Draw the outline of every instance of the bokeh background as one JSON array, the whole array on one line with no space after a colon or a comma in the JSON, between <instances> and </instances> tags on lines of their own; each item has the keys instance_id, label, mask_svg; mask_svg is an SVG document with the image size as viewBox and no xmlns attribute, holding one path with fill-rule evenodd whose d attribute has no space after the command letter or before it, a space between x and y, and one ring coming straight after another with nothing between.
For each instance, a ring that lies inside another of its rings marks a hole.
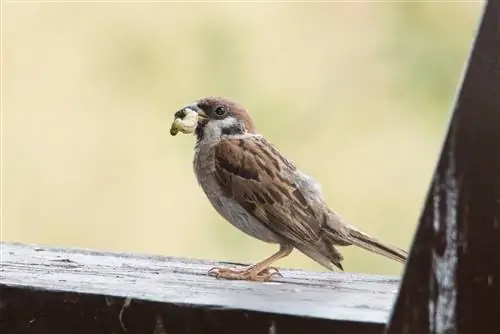
<instances>
[{"instance_id":1,"label":"bokeh background","mask_svg":"<svg viewBox=\"0 0 500 334\"><path fill-rule=\"evenodd\" d=\"M278 249L244 235L218 216L204 197L192 174L193 136L170 137L168 130L175 110L205 95L226 95L239 101L251 111L260 130L305 172L315 177L322 185L326 199L336 211L358 227L400 247L409 248L446 130L448 118L484 3L480 2L433 3L427 2L367 3L67 3L2 3L2 115L2 194L1 239L10 241L245 262L259 261ZM344 250L346 271L385 274L401 274L402 265L348 246ZM296 251L278 266L324 270L311 260Z\"/></svg>"}]
</instances>

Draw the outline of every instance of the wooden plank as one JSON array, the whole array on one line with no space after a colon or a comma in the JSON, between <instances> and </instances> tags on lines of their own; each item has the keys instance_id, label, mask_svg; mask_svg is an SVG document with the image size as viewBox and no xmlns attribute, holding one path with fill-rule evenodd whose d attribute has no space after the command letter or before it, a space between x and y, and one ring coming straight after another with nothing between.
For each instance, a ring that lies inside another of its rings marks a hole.
<instances>
[{"instance_id":1,"label":"wooden plank","mask_svg":"<svg viewBox=\"0 0 500 334\"><path fill-rule=\"evenodd\" d=\"M94 330L106 333L98 322L110 318L115 330L119 330L118 314L122 311L122 322L130 334L141 319L149 319L148 326L172 326L165 333L173 333L182 323L205 322L204 333L209 333L215 322L219 330L235 321L246 326L262 326L268 334L272 326L291 331L314 328L328 330L339 329L354 333L381 333L388 318L399 284L399 279L392 277L330 272L316 273L297 270L281 270L284 277L268 283L218 280L205 274L211 267L222 264L208 261L156 256L99 252L89 250L54 248L23 244L1 243L2 264L0 275L1 298L0 303L0 333L19 333L20 328L31 320L33 324L53 319L45 328L55 334L73 332L82 326L86 328L95 322ZM83 324L75 313L91 322ZM22 333L38 333L43 331L26 331ZM78 328L70 326L80 323ZM65 320L63 324L54 322Z\"/></svg>"},{"instance_id":2,"label":"wooden plank","mask_svg":"<svg viewBox=\"0 0 500 334\"><path fill-rule=\"evenodd\" d=\"M481 22L454 110L448 132L411 251L398 300L386 333L500 333L499 309L500 295L500 28L500 1L487 1Z\"/></svg>"}]
</instances>

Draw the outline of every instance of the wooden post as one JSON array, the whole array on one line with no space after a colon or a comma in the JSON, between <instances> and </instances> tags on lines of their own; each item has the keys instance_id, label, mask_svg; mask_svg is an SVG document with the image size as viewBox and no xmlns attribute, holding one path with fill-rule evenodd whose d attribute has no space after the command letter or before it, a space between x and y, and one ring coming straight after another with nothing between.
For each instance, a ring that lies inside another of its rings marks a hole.
<instances>
[{"instance_id":1,"label":"wooden post","mask_svg":"<svg viewBox=\"0 0 500 334\"><path fill-rule=\"evenodd\" d=\"M379 334L383 332L399 285L398 278L333 272L316 273L293 270L281 270L284 277L270 283L219 280L207 275L207 270L221 263L154 256L98 252L85 250L46 248L41 246L1 243L2 265L0 271L0 334L62 334L127 333L131 334L248 333L342 333Z\"/></svg>"},{"instance_id":2,"label":"wooden post","mask_svg":"<svg viewBox=\"0 0 500 334\"><path fill-rule=\"evenodd\" d=\"M484 13L454 110L445 142L427 199L405 272L400 293L386 333L391 334L461 333L466 334L500 333L500 23L500 1L487 1Z\"/></svg>"}]
</instances>

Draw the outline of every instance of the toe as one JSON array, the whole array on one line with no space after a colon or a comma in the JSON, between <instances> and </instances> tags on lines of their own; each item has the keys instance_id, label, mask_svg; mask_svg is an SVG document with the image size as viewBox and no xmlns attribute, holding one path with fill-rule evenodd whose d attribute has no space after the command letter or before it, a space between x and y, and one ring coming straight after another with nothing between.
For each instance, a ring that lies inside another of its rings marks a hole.
<instances>
[{"instance_id":1,"label":"toe","mask_svg":"<svg viewBox=\"0 0 500 334\"><path fill-rule=\"evenodd\" d=\"M217 267L213 267L215 268L211 268L208 272L208 275L211 276L218 278L231 279L246 279L245 274L246 274L246 270L244 270L233 268Z\"/></svg>"},{"instance_id":2,"label":"toe","mask_svg":"<svg viewBox=\"0 0 500 334\"><path fill-rule=\"evenodd\" d=\"M214 267L209 270L208 271L208 275L211 276L218 276L222 268L216 267Z\"/></svg>"},{"instance_id":3,"label":"toe","mask_svg":"<svg viewBox=\"0 0 500 334\"><path fill-rule=\"evenodd\" d=\"M268 267L258 272L253 271L248 269L242 269L222 267L213 267L208 271L208 275L217 278L236 280L242 280L259 281L261 282L268 281L275 276L282 277L280 273L277 268L272 267Z\"/></svg>"},{"instance_id":4,"label":"toe","mask_svg":"<svg viewBox=\"0 0 500 334\"><path fill-rule=\"evenodd\" d=\"M259 273L259 275L262 275L272 277L274 276L283 277L282 275L277 268L273 267L269 267Z\"/></svg>"},{"instance_id":5,"label":"toe","mask_svg":"<svg viewBox=\"0 0 500 334\"><path fill-rule=\"evenodd\" d=\"M281 273L275 268L273 267L269 267L257 273L253 273L251 274L249 279L252 280L266 282L264 281L268 281L271 279L275 276L282 277Z\"/></svg>"}]
</instances>

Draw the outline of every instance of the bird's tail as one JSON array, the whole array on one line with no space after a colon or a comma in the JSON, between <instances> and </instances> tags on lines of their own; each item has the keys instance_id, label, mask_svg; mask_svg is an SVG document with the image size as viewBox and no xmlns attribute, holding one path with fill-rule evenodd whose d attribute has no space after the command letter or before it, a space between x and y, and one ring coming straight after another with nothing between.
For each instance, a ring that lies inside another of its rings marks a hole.
<instances>
[{"instance_id":1,"label":"bird's tail","mask_svg":"<svg viewBox=\"0 0 500 334\"><path fill-rule=\"evenodd\" d=\"M401 249L391 245L385 243L369 235L358 230L351 226L349 226L348 229L349 236L349 240L352 244L362 248L368 251L373 252L378 254L403 263L407 261L408 253Z\"/></svg>"}]
</instances>

